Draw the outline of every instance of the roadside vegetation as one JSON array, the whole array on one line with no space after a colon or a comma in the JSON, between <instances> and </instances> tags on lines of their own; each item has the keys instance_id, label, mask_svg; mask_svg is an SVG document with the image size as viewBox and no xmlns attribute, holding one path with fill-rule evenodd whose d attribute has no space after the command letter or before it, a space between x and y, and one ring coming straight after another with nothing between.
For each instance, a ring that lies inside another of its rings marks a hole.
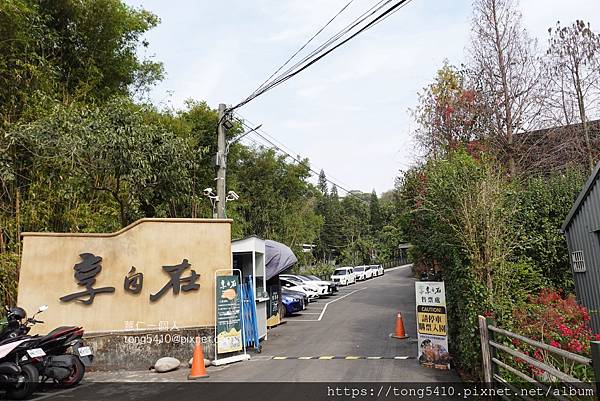
<instances>
[{"instance_id":1,"label":"roadside vegetation","mask_svg":"<svg viewBox=\"0 0 600 401\"><path fill-rule=\"evenodd\" d=\"M412 114L418 126L414 134L423 154L417 165L399 175L395 189L383 194L340 191L321 171L317 185L310 183L310 160L293 161L269 148L237 142L229 150L227 186L241 197L228 205L227 216L233 219L233 238L254 234L288 244L299 257L301 271L326 277L335 265L357 265L396 259L399 244L411 242L415 273L440 271L446 283L451 349L455 364L467 375L477 377L481 364L476 315L492 316L503 327L581 354L589 353L589 341L596 336L580 324L588 312L574 307L573 288L566 243L559 229L600 151L600 136L592 121L600 116L600 35L582 20L551 27L546 47L541 45L524 31L516 3L510 0L475 0L471 43L466 64L458 67L446 62L423 92ZM144 217L212 217L212 208L202 189L213 186L217 112L201 100L189 100L184 109L161 108L150 103L147 91L164 77L162 63L140 57L144 34L161 22L158 15L129 7L117 0L47 1L31 0L0 0L0 265L0 303L15 304L22 231L87 232L112 232ZM240 123L227 133L232 138L243 130ZM550 358L532 349L533 357ZM304 245L311 246L312 252L302 252ZM545 326L542 336L535 328ZM577 377L588 378L585 370Z\"/></svg>"},{"instance_id":2,"label":"roadside vegetation","mask_svg":"<svg viewBox=\"0 0 600 401\"><path fill-rule=\"evenodd\" d=\"M583 20L550 28L547 48L541 48L522 27L518 3L508 0L476 0L474 4L471 45L468 50L468 62L459 68L447 62L440 68L433 82L422 91L419 103L412 112L418 126L414 136L424 154L419 164L401 174L397 182L395 197L402 233L413 244L412 255L416 274L431 270L442 273L447 289L450 348L456 365L467 377L478 378L482 371L477 315L492 317L502 327L579 354L590 354L589 341L599 336L589 331L589 314L574 302L572 276L566 242L559 230L591 169L600 156L600 134L590 121L599 116L600 38ZM521 348L530 355L558 366L564 363L537 349ZM590 369L569 367L568 371L585 380L590 380Z\"/></svg>"},{"instance_id":3,"label":"roadside vegetation","mask_svg":"<svg viewBox=\"0 0 600 401\"><path fill-rule=\"evenodd\" d=\"M202 196L204 188L214 187L217 112L201 100L189 100L184 108L176 110L151 104L147 91L164 77L163 65L154 59L141 57L145 33L160 23L159 17L146 10L129 7L119 0L49 1L29 0L0 0L0 166L0 304L15 304L21 249L20 233L28 231L71 232L113 232L143 217L177 217L210 218L213 212L209 200ZM329 263L355 263L392 257L393 242L389 238L397 229L384 225L390 204L373 194L338 195L335 187L328 188L324 173L318 188L308 180L311 174L309 160L294 161L269 148L237 142L229 149L227 187L240 195L240 200L228 203L227 216L234 220L232 237L239 238L253 234L288 244L300 258L301 265L329 269ZM230 138L242 132L242 123L227 132ZM303 244L316 245L315 254L302 252Z\"/></svg>"}]
</instances>

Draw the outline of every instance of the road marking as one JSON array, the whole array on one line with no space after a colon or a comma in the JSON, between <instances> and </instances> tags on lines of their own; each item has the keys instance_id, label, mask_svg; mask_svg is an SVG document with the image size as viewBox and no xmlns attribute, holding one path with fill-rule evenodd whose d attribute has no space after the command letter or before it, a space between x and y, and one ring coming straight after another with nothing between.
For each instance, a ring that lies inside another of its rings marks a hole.
<instances>
[{"instance_id":1,"label":"road marking","mask_svg":"<svg viewBox=\"0 0 600 401\"><path fill-rule=\"evenodd\" d=\"M316 319L296 319L294 318L290 319L286 319L287 322L316 322L321 321L329 304L333 303L344 298L353 294L353 293L367 289L369 287L364 287L359 289L354 290L338 298L332 300L325 304L323 308L320 313L304 312L299 312L299 316L302 316L302 314L319 314L319 317Z\"/></svg>"},{"instance_id":2,"label":"road marking","mask_svg":"<svg viewBox=\"0 0 600 401\"><path fill-rule=\"evenodd\" d=\"M325 313L327 308L329 304L333 303L346 297L353 294L353 293L369 288L367 287L363 287L363 288L355 290L346 294L343 296L333 300L324 305L324 307L318 319L318 321L321 321L322 318Z\"/></svg>"},{"instance_id":3,"label":"road marking","mask_svg":"<svg viewBox=\"0 0 600 401\"><path fill-rule=\"evenodd\" d=\"M331 355L327 356L274 356L269 359L276 360L402 360L417 359L413 356L356 356L332 356Z\"/></svg>"}]
</instances>

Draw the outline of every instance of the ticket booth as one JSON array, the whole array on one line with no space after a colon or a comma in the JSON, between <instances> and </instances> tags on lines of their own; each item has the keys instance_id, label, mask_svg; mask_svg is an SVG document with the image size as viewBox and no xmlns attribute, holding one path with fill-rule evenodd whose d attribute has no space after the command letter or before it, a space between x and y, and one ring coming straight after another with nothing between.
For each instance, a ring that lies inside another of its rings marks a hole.
<instances>
[{"instance_id":1,"label":"ticket booth","mask_svg":"<svg viewBox=\"0 0 600 401\"><path fill-rule=\"evenodd\" d=\"M254 289L254 296L256 304L257 319L259 338L264 339L267 334L267 310L269 298L266 285L265 264L265 240L255 236L251 236L243 239L232 241L231 245L233 264L233 268L241 271L245 283L252 279L252 285Z\"/></svg>"}]
</instances>

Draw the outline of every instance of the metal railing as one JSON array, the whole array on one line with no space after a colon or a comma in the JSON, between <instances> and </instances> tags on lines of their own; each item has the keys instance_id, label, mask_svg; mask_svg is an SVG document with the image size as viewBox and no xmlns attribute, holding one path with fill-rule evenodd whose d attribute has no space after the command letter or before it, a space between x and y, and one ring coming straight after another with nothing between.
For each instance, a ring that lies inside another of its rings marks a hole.
<instances>
[{"instance_id":1,"label":"metal railing","mask_svg":"<svg viewBox=\"0 0 600 401\"><path fill-rule=\"evenodd\" d=\"M567 401L583 399L594 399L594 393L599 394L598 382L600 378L600 341L591 341L592 358L573 353L494 326L492 319L478 316L483 362L483 372L485 382L492 386L500 384L511 389L517 398L511 398L505 395L500 396L505 400L521 399L526 400L533 400L537 399L531 394L540 395L538 390L531 392L530 388L540 389L545 396L544 399L555 399L561 401ZM556 367L532 357L518 349L502 344L502 336L517 341L558 356L575 364L592 367L596 385L596 389L591 383L583 382L577 378L560 370ZM515 360L519 360L542 372L548 380L543 382L537 379L535 375L531 375L518 369L515 365ZM508 373L528 384L529 388L517 387L521 385L514 380L508 380ZM561 391L551 391L554 385L561 385ZM565 391L566 388L573 388L573 391ZM586 398L581 398L582 394Z\"/></svg>"}]
</instances>

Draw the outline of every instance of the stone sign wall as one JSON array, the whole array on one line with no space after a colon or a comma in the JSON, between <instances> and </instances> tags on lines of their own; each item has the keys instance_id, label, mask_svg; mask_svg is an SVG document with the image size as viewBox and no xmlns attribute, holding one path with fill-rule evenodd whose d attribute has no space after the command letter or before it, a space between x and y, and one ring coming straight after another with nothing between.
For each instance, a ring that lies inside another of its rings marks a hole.
<instances>
[{"instance_id":1,"label":"stone sign wall","mask_svg":"<svg viewBox=\"0 0 600 401\"><path fill-rule=\"evenodd\" d=\"M142 219L114 234L24 233L22 259L18 291L18 305L24 307L31 315L41 304L47 304L49 309L37 317L46 323L34 326L33 333L46 333L59 326L72 325L83 326L87 333L146 331L170 332L185 328L215 326L214 271L221 269L231 269L231 220L191 219Z\"/></svg>"}]
</instances>

